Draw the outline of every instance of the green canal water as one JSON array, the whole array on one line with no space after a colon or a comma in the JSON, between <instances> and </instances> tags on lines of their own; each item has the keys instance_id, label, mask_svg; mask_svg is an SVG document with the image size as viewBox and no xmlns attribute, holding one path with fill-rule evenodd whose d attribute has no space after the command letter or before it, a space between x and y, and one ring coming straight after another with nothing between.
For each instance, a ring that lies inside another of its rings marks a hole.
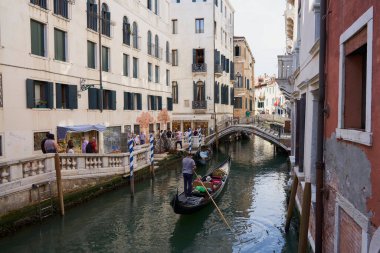
<instances>
[{"instance_id":1,"label":"green canal water","mask_svg":"<svg viewBox=\"0 0 380 253\"><path fill-rule=\"evenodd\" d=\"M216 209L211 205L190 216L175 215L169 203L178 188L182 192L183 182L179 164L160 172L153 181L149 180L136 184L135 196L132 200L129 187L125 187L108 193L81 205L66 211L66 216L62 218L57 216L46 219L42 224L34 225L23 229L16 234L0 240L0 252L163 252L205 252L209 253L226 252L297 252L297 234L295 224L292 224L289 234L285 234L284 227L286 208L286 193L285 188L288 176L287 157L283 155L274 155L273 146L260 138L233 143L222 143L211 164L196 170L203 175L210 166L215 166L229 155L233 158L229 180L224 191L216 201L233 230L229 231L221 219Z\"/></svg>"}]
</instances>

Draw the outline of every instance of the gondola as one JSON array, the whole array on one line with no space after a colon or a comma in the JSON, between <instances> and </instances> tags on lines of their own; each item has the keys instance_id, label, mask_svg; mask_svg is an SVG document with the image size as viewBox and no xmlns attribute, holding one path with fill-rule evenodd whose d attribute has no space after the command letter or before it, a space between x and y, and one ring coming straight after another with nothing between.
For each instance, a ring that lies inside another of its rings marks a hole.
<instances>
[{"instance_id":1,"label":"gondola","mask_svg":"<svg viewBox=\"0 0 380 253\"><path fill-rule=\"evenodd\" d=\"M230 157L222 163L200 179L195 180L193 183L193 189L192 196L186 197L184 192L175 195L171 201L171 205L175 213L180 214L191 214L199 210L210 203L212 201L207 193L198 191L196 190L201 188L201 189L205 190L202 184L199 180L201 180L214 200L216 198L219 196L227 182L230 170L231 161Z\"/></svg>"},{"instance_id":2,"label":"gondola","mask_svg":"<svg viewBox=\"0 0 380 253\"><path fill-rule=\"evenodd\" d=\"M194 156L194 160L199 164L204 165L206 165L208 161L210 161L212 158L213 152L212 154L212 149L206 146L201 146L197 152L196 152Z\"/></svg>"}]
</instances>

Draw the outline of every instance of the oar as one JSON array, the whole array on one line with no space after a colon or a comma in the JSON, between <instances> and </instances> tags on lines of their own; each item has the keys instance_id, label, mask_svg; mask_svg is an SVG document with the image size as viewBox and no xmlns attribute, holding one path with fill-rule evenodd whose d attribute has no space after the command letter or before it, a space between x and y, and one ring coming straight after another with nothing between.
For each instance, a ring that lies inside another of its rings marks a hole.
<instances>
[{"instance_id":1,"label":"oar","mask_svg":"<svg viewBox=\"0 0 380 253\"><path fill-rule=\"evenodd\" d=\"M222 219L227 226L231 231L233 231L232 229L226 220L224 216L221 211L217 205L208 191L205 185L203 183L201 178L200 181L203 187L205 188L206 192L212 201L213 205L214 204L218 211ZM194 170L195 175L198 177L199 177L197 173Z\"/></svg>"}]
</instances>

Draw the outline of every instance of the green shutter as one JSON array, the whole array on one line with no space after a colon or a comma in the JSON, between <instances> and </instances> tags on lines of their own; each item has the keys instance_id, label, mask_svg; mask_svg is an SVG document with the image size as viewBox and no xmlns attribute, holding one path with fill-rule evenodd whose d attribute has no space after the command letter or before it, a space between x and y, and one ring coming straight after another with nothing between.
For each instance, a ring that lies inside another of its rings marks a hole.
<instances>
[{"instance_id":1,"label":"green shutter","mask_svg":"<svg viewBox=\"0 0 380 253\"><path fill-rule=\"evenodd\" d=\"M41 56L45 56L45 45L44 40L45 42L44 33L44 24L41 23L33 20L31 20L31 50L32 54L38 55Z\"/></svg>"},{"instance_id":2,"label":"green shutter","mask_svg":"<svg viewBox=\"0 0 380 253\"><path fill-rule=\"evenodd\" d=\"M124 107L123 105L124 110L127 110L128 108L128 104L127 106L128 100L128 93L126 92L122 93L124 94Z\"/></svg>"},{"instance_id":3,"label":"green shutter","mask_svg":"<svg viewBox=\"0 0 380 253\"><path fill-rule=\"evenodd\" d=\"M193 101L196 101L197 95L197 90L196 83L197 82L193 81Z\"/></svg>"},{"instance_id":4,"label":"green shutter","mask_svg":"<svg viewBox=\"0 0 380 253\"><path fill-rule=\"evenodd\" d=\"M94 88L89 88L88 91L89 108L90 109L96 109L100 108L98 106L98 89Z\"/></svg>"},{"instance_id":5,"label":"green shutter","mask_svg":"<svg viewBox=\"0 0 380 253\"><path fill-rule=\"evenodd\" d=\"M156 109L161 110L162 110L162 97L161 96L157 96L158 102L158 108Z\"/></svg>"},{"instance_id":6,"label":"green shutter","mask_svg":"<svg viewBox=\"0 0 380 253\"><path fill-rule=\"evenodd\" d=\"M27 108L33 108L35 107L35 103L34 86L34 80L28 79L26 81L26 96Z\"/></svg>"},{"instance_id":7,"label":"green shutter","mask_svg":"<svg viewBox=\"0 0 380 253\"><path fill-rule=\"evenodd\" d=\"M62 85L60 83L56 83L56 108L58 109L62 108L62 96L61 91Z\"/></svg>"},{"instance_id":8,"label":"green shutter","mask_svg":"<svg viewBox=\"0 0 380 253\"><path fill-rule=\"evenodd\" d=\"M116 110L116 91L114 91L112 90L110 94L110 98L112 98L108 101L110 101L110 109L112 110Z\"/></svg>"},{"instance_id":9,"label":"green shutter","mask_svg":"<svg viewBox=\"0 0 380 253\"><path fill-rule=\"evenodd\" d=\"M137 110L142 110L142 96L139 92L137 95Z\"/></svg>"},{"instance_id":10,"label":"green shutter","mask_svg":"<svg viewBox=\"0 0 380 253\"><path fill-rule=\"evenodd\" d=\"M147 109L150 110L152 109L150 108L154 105L152 105L151 96L149 95L147 95ZM149 103L151 105L149 108Z\"/></svg>"},{"instance_id":11,"label":"green shutter","mask_svg":"<svg viewBox=\"0 0 380 253\"><path fill-rule=\"evenodd\" d=\"M204 101L205 101L206 86L205 81L203 83L202 91L203 89L202 94L201 100Z\"/></svg>"},{"instance_id":12,"label":"green shutter","mask_svg":"<svg viewBox=\"0 0 380 253\"><path fill-rule=\"evenodd\" d=\"M58 60L62 61L66 61L65 52L65 32L58 29L54 29L54 37L55 55L55 59Z\"/></svg>"},{"instance_id":13,"label":"green shutter","mask_svg":"<svg viewBox=\"0 0 380 253\"><path fill-rule=\"evenodd\" d=\"M48 108L53 109L54 107L53 89L53 83L51 82L47 82L49 83L46 83L47 105Z\"/></svg>"},{"instance_id":14,"label":"green shutter","mask_svg":"<svg viewBox=\"0 0 380 253\"><path fill-rule=\"evenodd\" d=\"M193 49L193 64L197 63L196 62L196 51L197 50Z\"/></svg>"},{"instance_id":15,"label":"green shutter","mask_svg":"<svg viewBox=\"0 0 380 253\"><path fill-rule=\"evenodd\" d=\"M73 109L78 109L77 89L77 86L75 85L68 85L68 107L66 108Z\"/></svg>"}]
</instances>

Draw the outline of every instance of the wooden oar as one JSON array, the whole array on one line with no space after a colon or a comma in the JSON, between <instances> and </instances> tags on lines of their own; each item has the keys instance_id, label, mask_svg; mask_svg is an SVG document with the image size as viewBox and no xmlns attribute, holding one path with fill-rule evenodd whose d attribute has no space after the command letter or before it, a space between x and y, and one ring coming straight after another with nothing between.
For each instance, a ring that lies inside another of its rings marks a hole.
<instances>
[{"instance_id":1,"label":"wooden oar","mask_svg":"<svg viewBox=\"0 0 380 253\"><path fill-rule=\"evenodd\" d=\"M200 181L203 187L205 188L206 192L210 198L217 209L222 219L227 226L231 231L233 231L232 229L226 220L224 216L221 211L217 205L208 191L206 186L203 183L201 178L200 177ZM199 177L197 173L194 170L195 175L198 177Z\"/></svg>"}]
</instances>

